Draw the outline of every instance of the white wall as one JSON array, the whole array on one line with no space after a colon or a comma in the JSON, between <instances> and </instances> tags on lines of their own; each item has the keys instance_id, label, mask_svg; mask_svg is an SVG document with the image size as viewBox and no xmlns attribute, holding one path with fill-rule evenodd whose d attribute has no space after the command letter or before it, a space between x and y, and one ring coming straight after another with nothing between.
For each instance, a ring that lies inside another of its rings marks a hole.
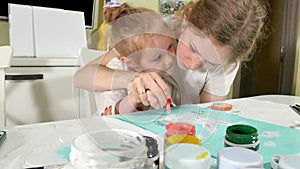
<instances>
[{"instance_id":1,"label":"white wall","mask_svg":"<svg viewBox=\"0 0 300 169\"><path fill-rule=\"evenodd\" d=\"M145 7L153 10L158 12L159 10L159 0L118 0L119 2L123 2L123 3L125 2L132 6L137 7Z\"/></svg>"}]
</instances>

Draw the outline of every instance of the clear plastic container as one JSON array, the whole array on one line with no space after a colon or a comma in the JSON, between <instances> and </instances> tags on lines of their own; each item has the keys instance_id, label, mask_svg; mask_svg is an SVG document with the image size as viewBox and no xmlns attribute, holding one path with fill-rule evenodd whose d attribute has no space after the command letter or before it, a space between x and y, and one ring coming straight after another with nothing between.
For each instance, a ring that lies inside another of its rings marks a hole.
<instances>
[{"instance_id":1,"label":"clear plastic container","mask_svg":"<svg viewBox=\"0 0 300 169\"><path fill-rule=\"evenodd\" d=\"M127 130L113 129L107 130L100 130L87 133L80 136L74 139L71 147L70 160L74 168L79 169L93 169L97 168L114 169L138 169L145 168L145 164L147 163L146 147L144 138L140 134Z\"/></svg>"}]
</instances>

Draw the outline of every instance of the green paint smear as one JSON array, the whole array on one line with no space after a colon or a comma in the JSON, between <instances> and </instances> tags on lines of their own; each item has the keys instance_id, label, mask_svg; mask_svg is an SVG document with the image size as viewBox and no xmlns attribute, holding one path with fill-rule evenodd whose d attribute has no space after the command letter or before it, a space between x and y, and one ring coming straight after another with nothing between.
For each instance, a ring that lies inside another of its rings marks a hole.
<instances>
[{"instance_id":1,"label":"green paint smear","mask_svg":"<svg viewBox=\"0 0 300 169\"><path fill-rule=\"evenodd\" d=\"M67 160L70 161L69 156L69 155L71 151L71 146L67 146L61 149L56 151L56 154L60 155L62 158Z\"/></svg>"}]
</instances>

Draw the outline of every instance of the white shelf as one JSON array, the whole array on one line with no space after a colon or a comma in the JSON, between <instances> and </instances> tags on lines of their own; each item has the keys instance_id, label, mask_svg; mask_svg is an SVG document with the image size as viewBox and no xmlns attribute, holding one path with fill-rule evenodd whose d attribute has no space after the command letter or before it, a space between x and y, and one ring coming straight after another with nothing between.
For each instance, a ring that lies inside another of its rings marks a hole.
<instances>
[{"instance_id":1,"label":"white shelf","mask_svg":"<svg viewBox=\"0 0 300 169\"><path fill-rule=\"evenodd\" d=\"M52 66L64 66L69 67L80 66L79 62L79 58L27 58L23 57L25 58L12 58L11 62L11 66L14 67L18 67L22 66L25 67L36 66L43 67L43 66L47 67Z\"/></svg>"}]
</instances>

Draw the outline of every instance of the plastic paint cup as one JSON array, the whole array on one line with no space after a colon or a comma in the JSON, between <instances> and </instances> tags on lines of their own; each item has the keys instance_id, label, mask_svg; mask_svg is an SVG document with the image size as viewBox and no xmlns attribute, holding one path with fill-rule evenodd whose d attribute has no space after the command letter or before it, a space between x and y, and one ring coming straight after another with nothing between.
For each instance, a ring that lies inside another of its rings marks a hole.
<instances>
[{"instance_id":1,"label":"plastic paint cup","mask_svg":"<svg viewBox=\"0 0 300 169\"><path fill-rule=\"evenodd\" d=\"M232 105L228 103L225 103L222 102L218 103L213 103L210 107L211 109L223 111L228 111L232 110Z\"/></svg>"},{"instance_id":2,"label":"plastic paint cup","mask_svg":"<svg viewBox=\"0 0 300 169\"><path fill-rule=\"evenodd\" d=\"M147 151L145 140L141 135L132 131L127 130L115 129L109 129L105 130L100 130L89 132L79 136L73 140L71 147L70 158L71 163L74 168L79 169L106 168L116 168L121 169L136 168L134 167L140 168L144 167L145 160L147 159L146 151Z\"/></svg>"},{"instance_id":3,"label":"plastic paint cup","mask_svg":"<svg viewBox=\"0 0 300 169\"><path fill-rule=\"evenodd\" d=\"M159 153L157 140L151 137L147 136L143 136L145 139L147 150L147 156L150 160L154 162L154 166L155 165L157 169L159 165Z\"/></svg>"},{"instance_id":4,"label":"plastic paint cup","mask_svg":"<svg viewBox=\"0 0 300 169\"><path fill-rule=\"evenodd\" d=\"M217 167L217 169L230 169L245 168L245 169L249 168L253 168L262 169L263 167L263 158L258 152L250 150L245 148L237 147L227 147L225 148L224 148L218 152Z\"/></svg>"},{"instance_id":5,"label":"plastic paint cup","mask_svg":"<svg viewBox=\"0 0 300 169\"><path fill-rule=\"evenodd\" d=\"M227 147L240 147L247 148L256 151L260 150L259 149L259 140L258 133L257 129L249 125L237 124L238 125L234 125L227 127L226 132L224 143L224 146Z\"/></svg>"},{"instance_id":6,"label":"plastic paint cup","mask_svg":"<svg viewBox=\"0 0 300 169\"><path fill-rule=\"evenodd\" d=\"M182 143L186 143L193 144L201 146L202 145L200 140L196 137L191 135L178 134L178 135L169 136L167 139L167 146L174 144Z\"/></svg>"},{"instance_id":7,"label":"plastic paint cup","mask_svg":"<svg viewBox=\"0 0 300 169\"><path fill-rule=\"evenodd\" d=\"M209 169L210 167L210 154L208 150L201 146L193 144L189 144L181 143L179 144L174 144L167 147L165 151L165 168L168 169Z\"/></svg>"},{"instance_id":8,"label":"plastic paint cup","mask_svg":"<svg viewBox=\"0 0 300 169\"><path fill-rule=\"evenodd\" d=\"M166 126L166 132L165 136L168 137L174 135L180 134L191 135L195 136L196 133L196 129L194 125L186 123L178 122L174 122L176 123L171 123Z\"/></svg>"}]
</instances>

